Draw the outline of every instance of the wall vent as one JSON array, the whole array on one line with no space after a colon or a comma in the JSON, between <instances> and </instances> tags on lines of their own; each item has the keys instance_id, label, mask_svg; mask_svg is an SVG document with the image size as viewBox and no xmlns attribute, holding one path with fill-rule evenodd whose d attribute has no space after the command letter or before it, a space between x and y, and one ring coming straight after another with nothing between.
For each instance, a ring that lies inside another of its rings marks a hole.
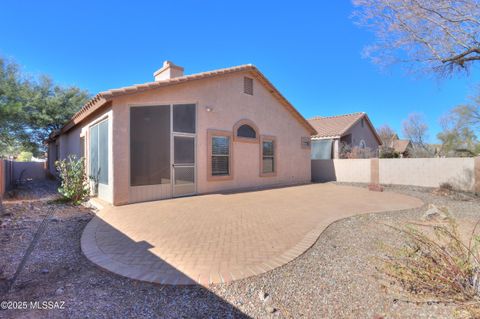
<instances>
[{"instance_id":1,"label":"wall vent","mask_svg":"<svg viewBox=\"0 0 480 319\"><path fill-rule=\"evenodd\" d=\"M253 95L253 79L248 77L244 77L244 93L246 94Z\"/></svg>"}]
</instances>

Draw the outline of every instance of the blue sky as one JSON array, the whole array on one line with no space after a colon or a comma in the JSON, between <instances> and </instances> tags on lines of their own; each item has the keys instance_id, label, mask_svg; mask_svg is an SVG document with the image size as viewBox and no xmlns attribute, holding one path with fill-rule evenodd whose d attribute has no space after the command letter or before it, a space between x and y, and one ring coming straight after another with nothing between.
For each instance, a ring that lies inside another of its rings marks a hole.
<instances>
[{"instance_id":1,"label":"blue sky","mask_svg":"<svg viewBox=\"0 0 480 319\"><path fill-rule=\"evenodd\" d=\"M88 90L92 94L107 89L151 81L153 72L167 59L184 67L187 74L247 63L254 63L306 118L316 115L331 115L362 111L367 112L375 125L389 124L401 134L401 122L412 112L424 113L430 128L430 140L435 142L435 135L440 129L438 119L455 105L468 101L468 97L474 94L480 83L478 67L468 76L438 81L433 78L413 76L396 67L383 71L361 56L362 47L372 42L373 37L367 30L358 28L350 18L353 7L349 1L274 1L129 1L20 1L3 0L0 12L0 55L13 59L32 75L47 74L61 85L75 85Z\"/></svg>"}]
</instances>

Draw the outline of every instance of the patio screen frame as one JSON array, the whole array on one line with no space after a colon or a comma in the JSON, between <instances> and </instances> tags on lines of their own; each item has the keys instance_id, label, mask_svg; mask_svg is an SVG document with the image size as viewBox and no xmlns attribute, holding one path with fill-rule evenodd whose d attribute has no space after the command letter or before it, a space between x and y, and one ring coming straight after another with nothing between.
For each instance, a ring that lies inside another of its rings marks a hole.
<instances>
[{"instance_id":1,"label":"patio screen frame","mask_svg":"<svg viewBox=\"0 0 480 319\"><path fill-rule=\"evenodd\" d=\"M197 149L198 113L198 104L194 102L187 102L163 103L154 103L128 104L129 110L128 114L129 118L129 126L128 141L129 149L128 153L129 159L129 167L128 171L129 187L142 189L139 187L158 187L163 185L165 186L169 185L170 192L169 192L168 196L161 196L161 198L169 198L175 196L174 187L174 142L174 137L184 136L194 138L194 156L195 160L194 167L194 191L190 194L183 194L179 196L192 195L197 193ZM169 138L168 136L169 144L169 182L165 183L143 183L139 186L132 182L132 157L133 153L132 144L132 110L144 107L164 107L169 109ZM180 106L183 105L193 105L195 109L194 133L190 132L174 132L174 115L173 111L176 106Z\"/></svg>"}]
</instances>

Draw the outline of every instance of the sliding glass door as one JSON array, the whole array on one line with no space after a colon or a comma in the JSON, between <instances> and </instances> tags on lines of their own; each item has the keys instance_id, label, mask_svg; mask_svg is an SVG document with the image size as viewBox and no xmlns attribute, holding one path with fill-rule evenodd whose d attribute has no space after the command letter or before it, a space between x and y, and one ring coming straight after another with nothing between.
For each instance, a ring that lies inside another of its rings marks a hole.
<instances>
[{"instance_id":1,"label":"sliding glass door","mask_svg":"<svg viewBox=\"0 0 480 319\"><path fill-rule=\"evenodd\" d=\"M90 157L89 166L89 177L99 184L109 185L108 175L109 171L108 150L108 120L104 120L90 127L90 138L89 159Z\"/></svg>"}]
</instances>

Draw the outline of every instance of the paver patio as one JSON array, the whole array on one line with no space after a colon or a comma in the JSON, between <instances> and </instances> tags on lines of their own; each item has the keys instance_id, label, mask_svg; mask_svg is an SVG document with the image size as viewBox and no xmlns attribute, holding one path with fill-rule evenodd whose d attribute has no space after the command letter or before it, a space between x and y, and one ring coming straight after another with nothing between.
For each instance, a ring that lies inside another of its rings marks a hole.
<instances>
[{"instance_id":1,"label":"paver patio","mask_svg":"<svg viewBox=\"0 0 480 319\"><path fill-rule=\"evenodd\" d=\"M390 192L371 192L364 188L331 184L311 184L300 186L227 194L215 194L104 208L86 227L81 239L82 251L93 262L103 268L123 276L144 281L166 284L203 284L227 282L263 273L287 263L300 255L313 245L323 230L334 221L358 214L409 209L423 205L422 201L416 198Z\"/></svg>"}]
</instances>

